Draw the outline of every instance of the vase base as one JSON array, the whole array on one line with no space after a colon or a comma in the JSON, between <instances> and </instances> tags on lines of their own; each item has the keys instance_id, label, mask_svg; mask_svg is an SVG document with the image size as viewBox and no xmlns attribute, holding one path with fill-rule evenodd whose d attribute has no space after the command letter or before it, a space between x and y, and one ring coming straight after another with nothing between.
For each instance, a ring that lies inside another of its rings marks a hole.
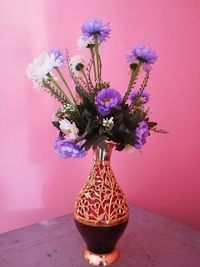
<instances>
[{"instance_id":1,"label":"vase base","mask_svg":"<svg viewBox=\"0 0 200 267\"><path fill-rule=\"evenodd\" d=\"M119 251L116 249L115 248L112 252L104 254L97 254L92 252L87 249L89 248L85 248L83 252L84 257L86 261L90 264L98 266L107 266L111 264L119 258Z\"/></svg>"}]
</instances>

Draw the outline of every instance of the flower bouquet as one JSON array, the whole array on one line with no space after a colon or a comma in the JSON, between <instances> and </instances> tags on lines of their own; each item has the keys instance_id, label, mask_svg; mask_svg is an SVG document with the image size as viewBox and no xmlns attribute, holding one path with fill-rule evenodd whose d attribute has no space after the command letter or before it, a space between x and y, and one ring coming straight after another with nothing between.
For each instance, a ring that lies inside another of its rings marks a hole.
<instances>
[{"instance_id":1,"label":"flower bouquet","mask_svg":"<svg viewBox=\"0 0 200 267\"><path fill-rule=\"evenodd\" d=\"M122 151L126 147L138 149L142 148L151 132L163 132L155 128L157 123L150 120L149 117L150 110L145 106L149 99L149 94L146 88L152 66L156 61L158 57L154 50L143 45L135 45L127 57L127 62L130 69L130 79L126 90L123 96L114 88L110 87L110 83L102 79L102 63L100 53L100 45L110 37L111 28L109 24L104 24L99 20L95 19L90 21L85 22L82 26L82 35L78 41L79 47L88 49L90 56L89 60L86 64L84 59L78 55L71 57L66 52L66 58L59 49L52 49L36 58L33 62L28 65L26 72L28 78L32 80L34 88L38 89L42 88L59 101L61 105L56 111L52 122L59 132L59 137L55 144L55 148L59 156L63 158L82 158L91 147L95 148L98 144L104 140L114 141L116 150ZM67 66L70 75L75 85L75 90L71 89L63 74L64 66ZM141 85L135 89L136 82L140 73L144 76Z\"/></svg>"},{"instance_id":2,"label":"flower bouquet","mask_svg":"<svg viewBox=\"0 0 200 267\"><path fill-rule=\"evenodd\" d=\"M80 193L75 205L74 217L78 229L87 244L87 248L84 252L85 259L94 265L107 265L116 260L119 254L115 248L116 243L126 227L128 220L128 206L124 195L115 178L110 165L110 157L112 148L121 151L127 148L141 150L151 132L157 132L164 133L165 131L156 128L157 123L149 119L150 110L146 105L149 100L149 94L146 88L152 68L158 57L154 50L144 45L135 45L127 56L127 61L130 72L130 79L123 95L102 78L103 69L100 52L100 47L110 36L111 29L109 24L104 24L98 19L87 21L82 25L82 35L78 41L79 47L87 49L91 58L86 62L80 55L70 56L67 51L65 57L59 48L50 50L41 55L28 65L26 72L28 78L32 80L35 88L41 88L59 101L61 105L55 112L52 123L60 132L55 144L56 153L63 158L83 158L91 147L94 149L94 164L87 181ZM64 74L65 65L74 83L74 89L70 88ZM141 83L136 86L139 75Z\"/></svg>"}]
</instances>

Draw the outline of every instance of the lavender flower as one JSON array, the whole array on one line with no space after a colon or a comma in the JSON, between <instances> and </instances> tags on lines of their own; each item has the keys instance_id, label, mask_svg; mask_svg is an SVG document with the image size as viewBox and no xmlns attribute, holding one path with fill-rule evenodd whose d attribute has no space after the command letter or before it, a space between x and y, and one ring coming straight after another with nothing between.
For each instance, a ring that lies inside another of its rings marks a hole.
<instances>
[{"instance_id":1,"label":"lavender flower","mask_svg":"<svg viewBox=\"0 0 200 267\"><path fill-rule=\"evenodd\" d=\"M54 67L58 67L62 66L65 61L64 57L60 49L52 49L48 51L48 53L51 59L52 63L52 64Z\"/></svg>"},{"instance_id":2,"label":"lavender flower","mask_svg":"<svg viewBox=\"0 0 200 267\"><path fill-rule=\"evenodd\" d=\"M109 38L110 33L111 29L109 24L102 24L102 22L98 19L94 19L92 20L86 21L82 26L81 28L84 35L84 36L89 37L93 36L98 35L98 39L100 42Z\"/></svg>"},{"instance_id":3,"label":"lavender flower","mask_svg":"<svg viewBox=\"0 0 200 267\"><path fill-rule=\"evenodd\" d=\"M129 63L133 63L139 61L137 60L144 62L142 63L150 64L154 64L158 58L157 53L152 49L144 45L140 44L134 46L131 52L127 57L128 64Z\"/></svg>"},{"instance_id":4,"label":"lavender flower","mask_svg":"<svg viewBox=\"0 0 200 267\"><path fill-rule=\"evenodd\" d=\"M147 123L144 121L143 121L139 123L137 129L136 127L135 134L137 139L137 143L133 146L137 149L141 149L144 145L146 142L146 138L148 137L149 133L149 131Z\"/></svg>"},{"instance_id":5,"label":"lavender flower","mask_svg":"<svg viewBox=\"0 0 200 267\"><path fill-rule=\"evenodd\" d=\"M143 91L140 97L139 96L139 100L143 103L141 104L146 104L149 100L149 93L145 91ZM129 97L129 98L132 102L136 102L135 101L139 95L141 93L138 91L134 91L136 90L132 91Z\"/></svg>"},{"instance_id":6,"label":"lavender flower","mask_svg":"<svg viewBox=\"0 0 200 267\"><path fill-rule=\"evenodd\" d=\"M62 138L58 138L60 139L57 139L55 145L55 149L58 155L62 158L81 158L85 156L86 155L86 151L81 149L79 146L71 141Z\"/></svg>"},{"instance_id":7,"label":"lavender flower","mask_svg":"<svg viewBox=\"0 0 200 267\"><path fill-rule=\"evenodd\" d=\"M122 101L122 99L120 93L114 89L110 88L105 88L98 92L98 93L95 98L95 103L97 106L98 110L101 115L106 116L109 114L110 114L112 108L118 108L120 105Z\"/></svg>"}]
</instances>

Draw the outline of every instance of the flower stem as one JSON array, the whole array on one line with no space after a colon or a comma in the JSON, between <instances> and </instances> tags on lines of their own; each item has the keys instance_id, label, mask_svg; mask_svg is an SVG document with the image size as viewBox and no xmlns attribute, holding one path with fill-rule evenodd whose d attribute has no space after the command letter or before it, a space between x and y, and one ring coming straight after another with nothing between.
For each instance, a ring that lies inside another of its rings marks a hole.
<instances>
[{"instance_id":1,"label":"flower stem","mask_svg":"<svg viewBox=\"0 0 200 267\"><path fill-rule=\"evenodd\" d=\"M139 92L139 98L141 96L147 85L149 79L150 71L149 69L146 73L146 74L144 78L141 86Z\"/></svg>"},{"instance_id":2,"label":"flower stem","mask_svg":"<svg viewBox=\"0 0 200 267\"><path fill-rule=\"evenodd\" d=\"M139 73L140 68L142 64L142 62L138 62L140 63L136 66L136 68L132 70L131 77L129 83L128 88L124 96L123 100L124 104L127 100L130 93L131 93L132 87L134 83L134 82L136 79Z\"/></svg>"},{"instance_id":3,"label":"flower stem","mask_svg":"<svg viewBox=\"0 0 200 267\"><path fill-rule=\"evenodd\" d=\"M89 87L89 82L87 77L83 69L81 70L83 71L81 71L84 77L87 84L89 90L90 85Z\"/></svg>"},{"instance_id":4,"label":"flower stem","mask_svg":"<svg viewBox=\"0 0 200 267\"><path fill-rule=\"evenodd\" d=\"M100 55L99 53L99 58L100 72L100 80L101 78L102 68L102 64Z\"/></svg>"},{"instance_id":5,"label":"flower stem","mask_svg":"<svg viewBox=\"0 0 200 267\"><path fill-rule=\"evenodd\" d=\"M94 46L96 57L97 71L98 81L100 84L100 65L99 62L100 64L99 59L100 55L99 57L98 44L98 35L95 35L95 46Z\"/></svg>"},{"instance_id":6,"label":"flower stem","mask_svg":"<svg viewBox=\"0 0 200 267\"><path fill-rule=\"evenodd\" d=\"M62 80L69 92L72 98L74 103L76 104L76 100L72 92L71 91L71 90L65 79L60 70L58 67L55 67L56 70Z\"/></svg>"},{"instance_id":7,"label":"flower stem","mask_svg":"<svg viewBox=\"0 0 200 267\"><path fill-rule=\"evenodd\" d=\"M94 73L95 83L97 80L96 69L96 65L94 56L94 52L93 48L90 48L90 49L92 60Z\"/></svg>"},{"instance_id":8,"label":"flower stem","mask_svg":"<svg viewBox=\"0 0 200 267\"><path fill-rule=\"evenodd\" d=\"M67 103L69 102L67 98L62 93L61 95L57 92L55 91L54 87L50 86L50 84L46 83L45 82L44 87L48 89L47 91L52 95L50 96L54 96L57 100L63 104L66 104L67 101Z\"/></svg>"},{"instance_id":9,"label":"flower stem","mask_svg":"<svg viewBox=\"0 0 200 267\"><path fill-rule=\"evenodd\" d=\"M49 72L47 75L52 83L55 85L53 86L57 86L56 87L65 97L69 103L71 102L64 91L63 90L60 86L55 80Z\"/></svg>"}]
</instances>

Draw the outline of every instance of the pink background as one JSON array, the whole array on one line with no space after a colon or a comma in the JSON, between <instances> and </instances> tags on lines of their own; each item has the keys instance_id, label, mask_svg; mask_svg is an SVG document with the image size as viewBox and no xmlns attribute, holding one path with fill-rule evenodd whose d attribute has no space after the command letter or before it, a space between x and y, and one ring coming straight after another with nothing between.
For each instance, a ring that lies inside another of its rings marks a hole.
<instances>
[{"instance_id":1,"label":"pink background","mask_svg":"<svg viewBox=\"0 0 200 267\"><path fill-rule=\"evenodd\" d=\"M76 41L80 34L80 25L87 19L98 17L105 21L110 21L112 28L111 38L102 49L102 53L104 68L104 78L110 80L112 86L122 91L127 88L128 78L128 69L124 57L129 51L133 44L144 43L156 49L159 55L159 60L152 73L149 88L151 95L150 105L152 110L152 118L159 122L159 126L170 131L169 135L152 134L142 153L136 152L130 154L125 152L121 153L115 152L112 161L112 166L129 202L196 227L200 227L200 141L199 106L200 92L200 55L199 51L200 43L200 0L170 0L166 1L154 0L128 0L124 1L116 0L72 0L68 1L60 0L21 0L15 1L1 0L0 5L1 14L0 18L1 40L1 85L0 110L1 114L0 163L0 232L4 232L43 220L71 212L77 195L86 178L92 163L91 154L82 160L62 160L55 155L53 148L53 142L57 135L57 131L51 126L50 122L57 103L43 92L35 93L25 75L25 68L32 59L49 48L59 47L63 49L68 48L72 54L80 54L76 47Z\"/></svg>"}]
</instances>

